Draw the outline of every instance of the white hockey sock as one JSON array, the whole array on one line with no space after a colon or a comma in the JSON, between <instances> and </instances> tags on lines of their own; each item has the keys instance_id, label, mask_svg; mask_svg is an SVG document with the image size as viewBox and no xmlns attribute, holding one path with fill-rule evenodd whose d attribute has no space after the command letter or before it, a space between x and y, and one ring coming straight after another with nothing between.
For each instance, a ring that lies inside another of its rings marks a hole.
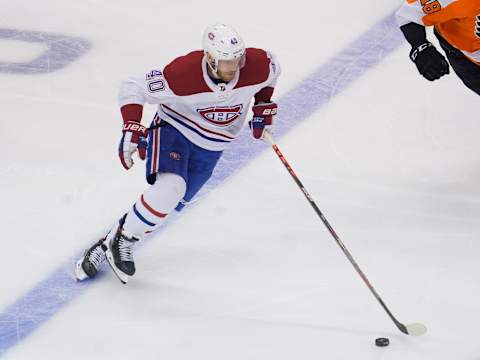
<instances>
[{"instance_id":1,"label":"white hockey sock","mask_svg":"<svg viewBox=\"0 0 480 360\"><path fill-rule=\"evenodd\" d=\"M127 215L123 226L125 230L141 238L143 235L152 231L164 222L168 214L174 209L185 194L186 188L186 183L182 177L173 173L159 173L155 183L147 189L144 192L134 205Z\"/></svg>"}]
</instances>

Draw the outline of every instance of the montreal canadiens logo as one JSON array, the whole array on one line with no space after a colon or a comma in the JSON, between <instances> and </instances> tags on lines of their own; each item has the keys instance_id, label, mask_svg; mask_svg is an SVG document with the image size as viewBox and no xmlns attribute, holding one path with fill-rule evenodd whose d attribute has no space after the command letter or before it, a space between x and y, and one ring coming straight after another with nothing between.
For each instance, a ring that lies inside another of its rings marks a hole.
<instances>
[{"instance_id":1,"label":"montreal canadiens logo","mask_svg":"<svg viewBox=\"0 0 480 360\"><path fill-rule=\"evenodd\" d=\"M207 121L217 126L227 126L233 123L242 113L243 105L237 105L230 107L213 107L201 109L197 109L198 113Z\"/></svg>"}]
</instances>

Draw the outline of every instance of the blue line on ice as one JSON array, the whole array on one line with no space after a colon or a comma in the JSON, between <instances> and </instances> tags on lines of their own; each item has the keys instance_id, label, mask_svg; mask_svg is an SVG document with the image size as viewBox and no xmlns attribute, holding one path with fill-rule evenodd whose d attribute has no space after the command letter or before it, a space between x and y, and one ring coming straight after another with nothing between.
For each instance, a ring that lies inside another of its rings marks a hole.
<instances>
[{"instance_id":1,"label":"blue line on ice","mask_svg":"<svg viewBox=\"0 0 480 360\"><path fill-rule=\"evenodd\" d=\"M394 16L388 16L351 43L343 50L313 72L297 86L284 95L279 101L280 113L277 119L275 131L277 138L285 134L302 121L306 119L369 69L379 63L382 59L400 46L403 41L395 23ZM73 264L70 260L54 270L50 275L4 310L0 315L0 356L20 342L58 312L93 282L76 283L72 278ZM251 140L249 132L245 130L225 152L212 178L206 186L206 190L214 188L260 153L268 148L265 143Z\"/></svg>"}]
</instances>

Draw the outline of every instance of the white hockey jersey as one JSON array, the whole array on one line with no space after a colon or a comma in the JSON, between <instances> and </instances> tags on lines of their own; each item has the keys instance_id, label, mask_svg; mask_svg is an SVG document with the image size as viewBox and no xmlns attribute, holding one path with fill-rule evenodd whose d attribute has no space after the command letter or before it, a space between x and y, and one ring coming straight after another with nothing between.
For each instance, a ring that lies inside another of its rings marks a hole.
<instances>
[{"instance_id":1,"label":"white hockey jersey","mask_svg":"<svg viewBox=\"0 0 480 360\"><path fill-rule=\"evenodd\" d=\"M281 71L279 65L271 54L261 49L247 48L245 65L237 73L234 79L227 83L216 84L209 76L207 72L207 64L203 51L195 51L174 60L169 64L162 68L148 72L145 76L129 78L120 85L119 102L120 106L131 104L158 104L158 114L159 118L171 124L193 143L208 150L217 151L223 150L239 133L245 122L252 98L260 91L267 87L274 87L277 79Z\"/></svg>"}]
</instances>

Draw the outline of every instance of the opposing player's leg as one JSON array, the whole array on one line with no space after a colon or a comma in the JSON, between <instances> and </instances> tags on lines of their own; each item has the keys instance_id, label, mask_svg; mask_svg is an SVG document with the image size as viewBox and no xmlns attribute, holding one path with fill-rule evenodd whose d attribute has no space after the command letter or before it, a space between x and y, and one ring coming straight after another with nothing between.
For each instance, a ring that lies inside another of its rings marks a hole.
<instances>
[{"instance_id":1,"label":"opposing player's leg","mask_svg":"<svg viewBox=\"0 0 480 360\"><path fill-rule=\"evenodd\" d=\"M450 55L449 58L450 63L455 72L465 85L466 86L480 96L480 65L477 65L472 62L465 56L461 57L457 57Z\"/></svg>"},{"instance_id":2,"label":"opposing player's leg","mask_svg":"<svg viewBox=\"0 0 480 360\"><path fill-rule=\"evenodd\" d=\"M453 69L457 75L467 87L479 95L480 95L480 65L474 63L465 56L462 52L451 45L439 34L435 30L435 34L437 37L441 46L445 52L447 56L449 62Z\"/></svg>"}]
</instances>

